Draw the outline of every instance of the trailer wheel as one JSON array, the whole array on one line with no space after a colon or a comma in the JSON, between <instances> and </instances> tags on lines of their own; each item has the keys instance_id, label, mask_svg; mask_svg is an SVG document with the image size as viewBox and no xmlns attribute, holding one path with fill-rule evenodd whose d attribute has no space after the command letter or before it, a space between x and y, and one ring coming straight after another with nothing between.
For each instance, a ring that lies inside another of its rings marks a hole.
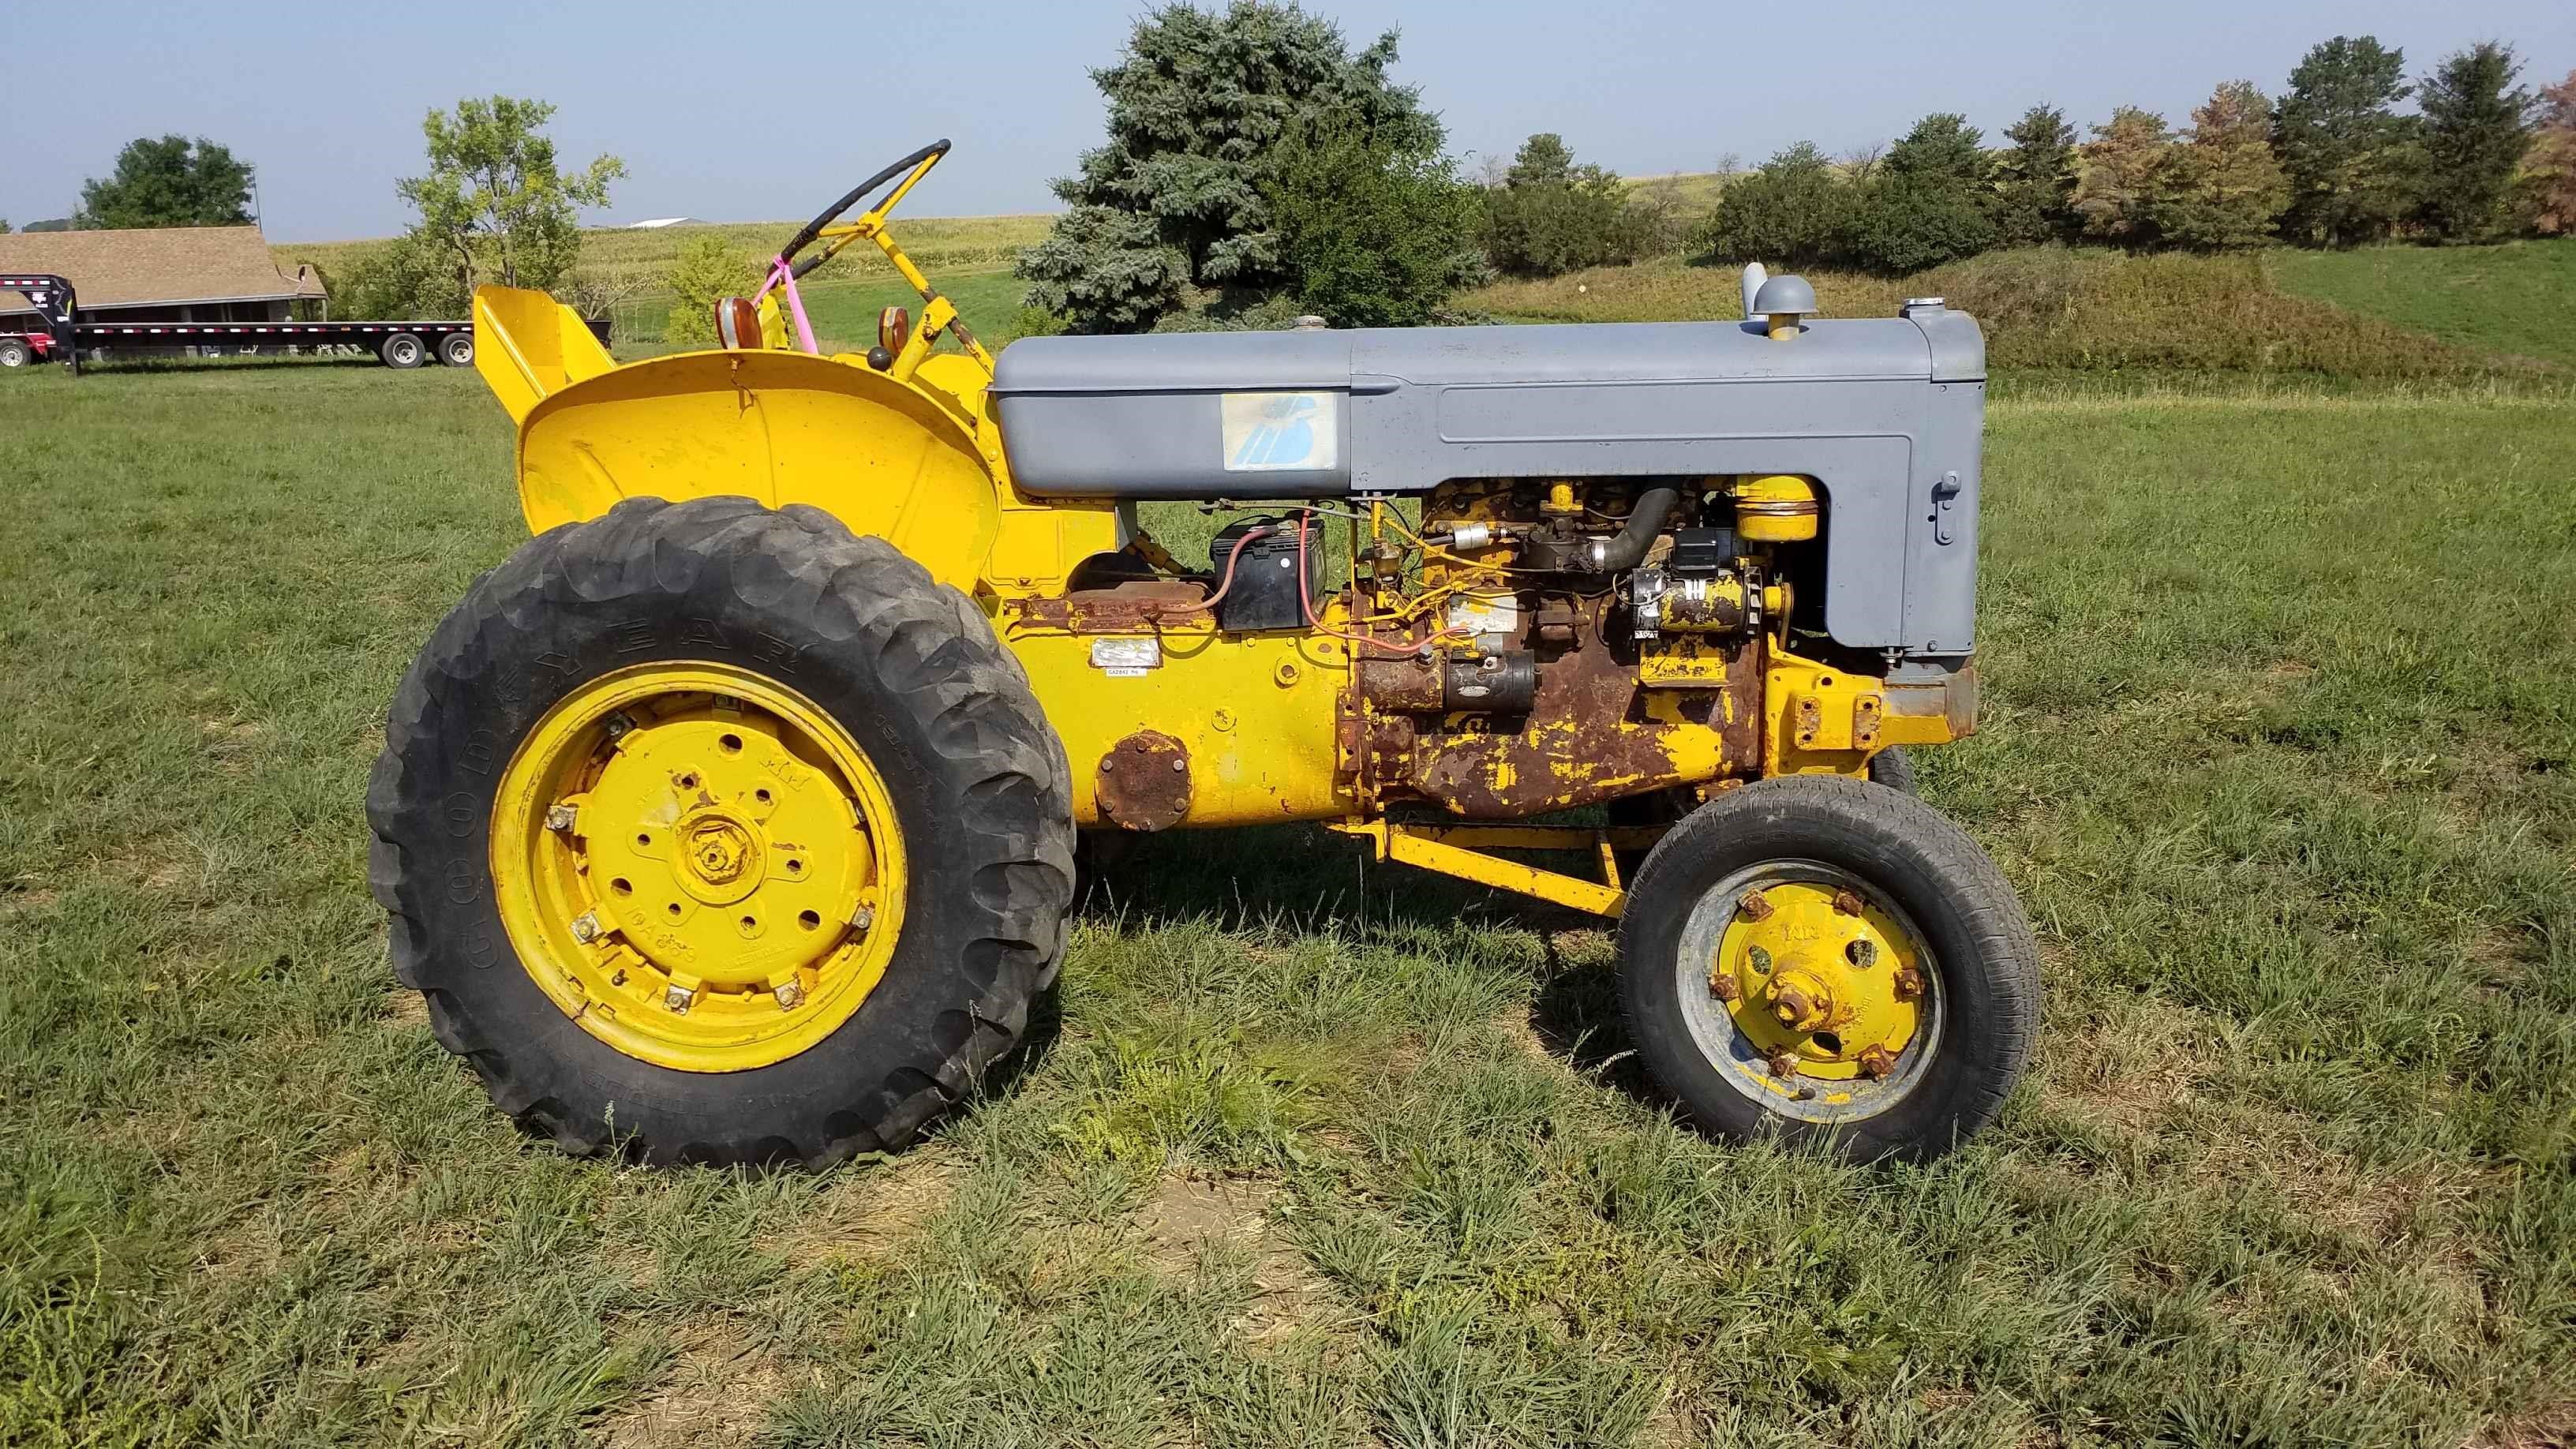
<instances>
[{"instance_id":1,"label":"trailer wheel","mask_svg":"<svg viewBox=\"0 0 2576 1449\"><path fill-rule=\"evenodd\" d=\"M419 336L409 333L397 333L386 338L379 348L380 360L389 368L404 370L420 367L427 358L427 350Z\"/></svg>"},{"instance_id":2,"label":"trailer wheel","mask_svg":"<svg viewBox=\"0 0 2576 1449\"><path fill-rule=\"evenodd\" d=\"M1999 871L1962 829L1912 796L1844 777L1801 776L1761 780L1724 794L1675 825L1646 859L1619 925L1620 998L1633 1045L1657 1077L1704 1130L1740 1139L1771 1132L1824 1144L1850 1161L1939 1156L1995 1119L2026 1063L2040 1013L2036 942L2020 902Z\"/></svg>"},{"instance_id":3,"label":"trailer wheel","mask_svg":"<svg viewBox=\"0 0 2576 1449\"><path fill-rule=\"evenodd\" d=\"M826 1162L904 1146L975 1087L1024 1034L1032 1001L1060 960L1072 882L1071 770L1020 666L973 604L879 538L859 538L821 510L716 496L677 504L632 498L598 519L541 534L476 583L423 649L397 692L368 796L371 886L391 916L390 953L397 978L423 993L437 1040L472 1064L500 1109L571 1152L619 1150L659 1163Z\"/></svg>"},{"instance_id":4,"label":"trailer wheel","mask_svg":"<svg viewBox=\"0 0 2576 1449\"><path fill-rule=\"evenodd\" d=\"M475 353L474 340L471 333L450 333L439 341L437 350L441 363L455 367L464 367L472 365Z\"/></svg>"},{"instance_id":5,"label":"trailer wheel","mask_svg":"<svg viewBox=\"0 0 2576 1449\"><path fill-rule=\"evenodd\" d=\"M25 342L14 339L0 339L0 368L15 368L25 366L31 357Z\"/></svg>"}]
</instances>

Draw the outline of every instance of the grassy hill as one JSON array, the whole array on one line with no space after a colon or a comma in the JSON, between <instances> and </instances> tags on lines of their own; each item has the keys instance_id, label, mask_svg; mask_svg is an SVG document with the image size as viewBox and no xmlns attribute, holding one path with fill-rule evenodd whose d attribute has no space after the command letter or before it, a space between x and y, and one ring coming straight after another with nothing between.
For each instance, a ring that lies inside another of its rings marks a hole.
<instances>
[{"instance_id":1,"label":"grassy hill","mask_svg":"<svg viewBox=\"0 0 2576 1449\"><path fill-rule=\"evenodd\" d=\"M2522 289L2510 349L2495 346L2507 326L2499 319L2460 320L2473 310L2464 296L2446 304L2414 298L2373 315L2364 283L2347 284L2340 296L2307 282L2310 261L2351 265L2346 258L2284 253L2232 257L2134 256L2108 250L2044 248L1997 252L1900 280L1831 272L1807 273L1828 316L1886 316L1908 296L1939 295L1977 316L1987 329L1991 362L2000 367L2110 371L2160 369L2405 378L2554 375L2546 348L2553 326L2562 338L2576 328L2576 287L2548 285L2549 247L2576 256L2576 242L2522 248L2538 261L2511 262ZM1741 315L1735 270L1668 258L1633 266L1600 268L1545 280L1499 282L1461 298L1461 304L1511 321L1734 320ZM2517 249L2485 248L2411 254L2431 258ZM2300 279L2296 290L2284 289L2278 273Z\"/></svg>"},{"instance_id":2,"label":"grassy hill","mask_svg":"<svg viewBox=\"0 0 2576 1449\"><path fill-rule=\"evenodd\" d=\"M2277 252L2270 256L2271 271L2282 287L2479 352L2531 358L2576 368L2576 238L2451 248L2386 247L2340 252Z\"/></svg>"}]
</instances>

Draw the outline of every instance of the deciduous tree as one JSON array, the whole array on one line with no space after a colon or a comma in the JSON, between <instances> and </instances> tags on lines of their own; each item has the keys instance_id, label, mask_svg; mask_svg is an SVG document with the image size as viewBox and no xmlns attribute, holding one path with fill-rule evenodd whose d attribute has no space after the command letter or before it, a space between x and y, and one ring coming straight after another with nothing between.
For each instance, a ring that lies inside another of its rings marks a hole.
<instances>
[{"instance_id":1,"label":"deciduous tree","mask_svg":"<svg viewBox=\"0 0 2576 1449\"><path fill-rule=\"evenodd\" d=\"M2546 235L2576 234L2576 70L2561 81L2541 90L2529 164L2531 222L2535 229Z\"/></svg>"},{"instance_id":2,"label":"deciduous tree","mask_svg":"<svg viewBox=\"0 0 2576 1449\"><path fill-rule=\"evenodd\" d=\"M1118 62L1092 74L1107 103L1108 142L1084 154L1076 174L1053 183L1069 208L1018 264L1030 304L1062 316L1077 332L1139 331L1212 294L1231 294L1236 305L1298 289L1270 206L1280 140L1294 128L1329 124L1383 155L1426 159L1442 152L1443 131L1412 88L1392 83L1387 72L1398 56L1393 30L1354 54L1336 26L1291 4L1238 0L1221 13L1168 4L1138 21Z\"/></svg>"},{"instance_id":3,"label":"deciduous tree","mask_svg":"<svg viewBox=\"0 0 2576 1449\"><path fill-rule=\"evenodd\" d=\"M2430 169L2421 214L2434 233L2449 240L2473 239L2493 233L2500 223L2507 191L2532 141L2530 117L2535 101L2527 88L2515 83L2522 67L2510 46L2487 40L2445 58L2421 83L2417 96L2424 117L2423 142Z\"/></svg>"},{"instance_id":4,"label":"deciduous tree","mask_svg":"<svg viewBox=\"0 0 2576 1449\"><path fill-rule=\"evenodd\" d=\"M139 138L126 144L110 177L86 181L75 221L83 229L242 225L250 222L253 167L236 159L228 149L201 136L193 140L174 134L157 139Z\"/></svg>"},{"instance_id":5,"label":"deciduous tree","mask_svg":"<svg viewBox=\"0 0 2576 1449\"><path fill-rule=\"evenodd\" d=\"M2412 92L2404 78L2403 52L2368 37L2336 37L2312 47L2293 72L2276 117L2275 144L2293 188L2282 230L2294 241L2343 246L2385 237L2414 207L2424 168L2414 122L2394 109Z\"/></svg>"},{"instance_id":6,"label":"deciduous tree","mask_svg":"<svg viewBox=\"0 0 2576 1449\"><path fill-rule=\"evenodd\" d=\"M2267 97L2250 81L2220 83L2209 100L2193 111L2193 123L2183 143L2169 151L2154 184L2153 219L2162 240L2173 245L2201 250L2227 250L2257 247L2269 241L2289 200L2289 179L2272 147L2273 109Z\"/></svg>"},{"instance_id":7,"label":"deciduous tree","mask_svg":"<svg viewBox=\"0 0 2576 1449\"><path fill-rule=\"evenodd\" d=\"M2133 106L2117 107L2110 121L2094 128L2094 139L2080 147L2081 174L2074 201L2086 235L2131 246L2145 246L2157 240L2154 211L2160 174L2174 142L2162 115Z\"/></svg>"},{"instance_id":8,"label":"deciduous tree","mask_svg":"<svg viewBox=\"0 0 2576 1449\"><path fill-rule=\"evenodd\" d=\"M550 102L497 96L461 99L452 113L433 109L423 121L430 170L425 175L400 181L396 190L421 213L408 238L450 271L465 292L485 283L538 288L551 287L570 272L580 253L577 208L607 205L611 183L627 174L619 158L603 155L568 176L558 165L554 143L543 131L556 109Z\"/></svg>"}]
</instances>

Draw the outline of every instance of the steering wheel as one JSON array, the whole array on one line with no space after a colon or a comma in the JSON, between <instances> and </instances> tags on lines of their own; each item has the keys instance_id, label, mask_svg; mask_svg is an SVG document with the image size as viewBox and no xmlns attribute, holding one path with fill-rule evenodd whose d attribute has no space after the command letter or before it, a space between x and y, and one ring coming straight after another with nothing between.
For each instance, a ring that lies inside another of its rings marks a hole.
<instances>
[{"instance_id":1,"label":"steering wheel","mask_svg":"<svg viewBox=\"0 0 2576 1449\"><path fill-rule=\"evenodd\" d=\"M778 261L794 263L796 255L860 201L894 179L912 172L924 172L951 149L951 142L944 137L895 162L846 193L800 230L778 253ZM794 265L790 276L800 279L828 260L838 248L830 248ZM916 174L896 191L896 198L910 185Z\"/></svg>"}]
</instances>

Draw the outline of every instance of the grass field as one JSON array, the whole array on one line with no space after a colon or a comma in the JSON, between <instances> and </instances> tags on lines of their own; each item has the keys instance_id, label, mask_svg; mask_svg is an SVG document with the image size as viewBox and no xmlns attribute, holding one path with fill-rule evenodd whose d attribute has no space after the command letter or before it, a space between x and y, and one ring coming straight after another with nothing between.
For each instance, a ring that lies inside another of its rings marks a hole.
<instances>
[{"instance_id":1,"label":"grass field","mask_svg":"<svg viewBox=\"0 0 2576 1449\"><path fill-rule=\"evenodd\" d=\"M1999 1131L1933 1168L1870 1171L1700 1140L1667 1120L1622 1052L1599 929L1356 857L1304 829L1147 842L1081 917L1060 1008L1014 1081L916 1152L818 1175L639 1170L566 1159L517 1137L392 984L365 873L364 782L396 675L448 603L517 541L505 423L468 374L276 363L0 379L13 516L0 555L0 1143L0 1443L919 1444L2547 1444L2576 1431L2576 544L2567 501L2576 437L2566 400L2467 389L2143 398L2026 378L1994 410L1989 446L1984 733L1923 761L1927 792L1992 849L2040 924L2050 992L2043 1059Z\"/></svg>"},{"instance_id":2,"label":"grass field","mask_svg":"<svg viewBox=\"0 0 2576 1449\"><path fill-rule=\"evenodd\" d=\"M2451 248L2385 247L2336 252L2282 250L2269 255L2274 273L2285 288L2431 335L2455 346L2576 366L2576 328L2569 327L2570 299L2576 297L2576 238Z\"/></svg>"}]
</instances>

